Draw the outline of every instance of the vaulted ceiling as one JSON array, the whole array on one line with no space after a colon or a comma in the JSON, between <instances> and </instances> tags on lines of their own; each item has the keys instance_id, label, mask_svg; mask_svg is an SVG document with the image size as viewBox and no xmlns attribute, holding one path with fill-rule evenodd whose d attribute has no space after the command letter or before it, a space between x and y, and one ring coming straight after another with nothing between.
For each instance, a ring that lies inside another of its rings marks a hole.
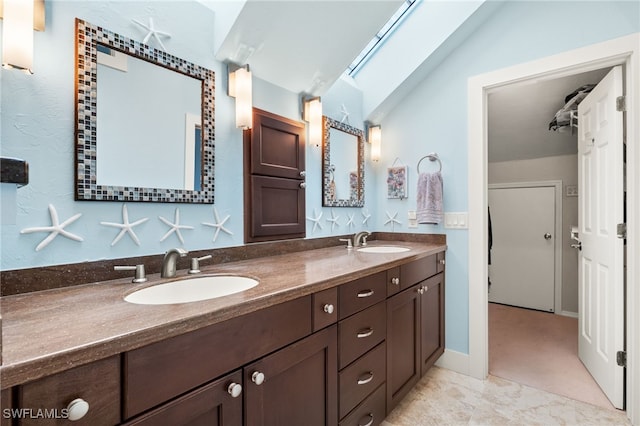
<instances>
[{"instance_id":1,"label":"vaulted ceiling","mask_svg":"<svg viewBox=\"0 0 640 426\"><path fill-rule=\"evenodd\" d=\"M348 66L398 8L403 0L249 0L245 1L199 0L216 11L216 59L241 65L249 63L255 76L292 92L321 95L341 77ZM384 51L366 65L367 70L354 81L363 91L366 99L375 99L362 107L365 119L381 122L387 112L411 92L442 60L499 9L499 2L476 0L464 4L422 0L427 4L416 13L410 14L411 23L402 25L393 35L398 41L386 42L382 49L392 49L398 43L411 43L419 30L421 39L431 40L433 44L419 49L400 49L401 59L389 59ZM558 79L503 87L489 95L489 161L509 161L577 153L576 136L571 132L549 131L549 123L557 110L563 106L565 96L581 85L598 82L606 73L606 69ZM402 63L410 64L407 69L400 69ZM390 60L395 66L389 69Z\"/></svg>"}]
</instances>

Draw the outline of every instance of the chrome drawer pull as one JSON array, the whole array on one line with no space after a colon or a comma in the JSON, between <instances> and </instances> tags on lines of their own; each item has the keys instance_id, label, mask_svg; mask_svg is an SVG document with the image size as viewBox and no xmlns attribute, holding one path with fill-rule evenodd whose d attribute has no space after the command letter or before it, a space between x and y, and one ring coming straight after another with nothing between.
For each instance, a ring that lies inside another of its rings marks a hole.
<instances>
[{"instance_id":1,"label":"chrome drawer pull","mask_svg":"<svg viewBox=\"0 0 640 426\"><path fill-rule=\"evenodd\" d=\"M357 337L360 338L364 338L368 337L372 335L374 331L372 328L369 328L369 329L358 332Z\"/></svg>"},{"instance_id":2,"label":"chrome drawer pull","mask_svg":"<svg viewBox=\"0 0 640 426\"><path fill-rule=\"evenodd\" d=\"M374 415L372 413L366 414L368 415L366 416L371 418L370 419L367 423L364 424L358 423L358 426L371 426L373 423L374 419Z\"/></svg>"},{"instance_id":3,"label":"chrome drawer pull","mask_svg":"<svg viewBox=\"0 0 640 426\"><path fill-rule=\"evenodd\" d=\"M362 378L358 379L357 384L360 385L364 385L369 383L373 380L374 376L373 372L367 372L369 373L365 373L369 376L363 379Z\"/></svg>"},{"instance_id":4,"label":"chrome drawer pull","mask_svg":"<svg viewBox=\"0 0 640 426\"><path fill-rule=\"evenodd\" d=\"M357 297L360 298L364 298L372 296L374 293L374 291L372 290L366 290L358 293L357 292Z\"/></svg>"}]
</instances>

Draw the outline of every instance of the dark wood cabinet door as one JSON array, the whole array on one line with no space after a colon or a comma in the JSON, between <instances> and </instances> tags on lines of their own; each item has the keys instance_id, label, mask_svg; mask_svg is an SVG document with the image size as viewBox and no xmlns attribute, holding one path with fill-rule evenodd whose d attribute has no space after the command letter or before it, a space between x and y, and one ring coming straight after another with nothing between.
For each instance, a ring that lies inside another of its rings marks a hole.
<instances>
[{"instance_id":1,"label":"dark wood cabinet door","mask_svg":"<svg viewBox=\"0 0 640 426\"><path fill-rule=\"evenodd\" d=\"M131 421L125 426L162 426L166 425L179 426L242 426L242 399L242 393L238 390L229 388L233 386L242 386L242 372L239 370L193 391ZM240 393L232 395L232 389Z\"/></svg>"},{"instance_id":2,"label":"dark wood cabinet door","mask_svg":"<svg viewBox=\"0 0 640 426\"><path fill-rule=\"evenodd\" d=\"M13 408L12 395L12 390L13 389L10 388L1 390L0 406L3 410L9 409ZM12 421L11 416L5 416L3 411L2 415L0 418L0 426L10 426L13 424Z\"/></svg>"},{"instance_id":3,"label":"dark wood cabinet door","mask_svg":"<svg viewBox=\"0 0 640 426\"><path fill-rule=\"evenodd\" d=\"M250 173L254 174L295 179L301 179L301 172L305 171L305 124L254 108L253 121L253 127L251 131L251 164Z\"/></svg>"},{"instance_id":4,"label":"dark wood cabinet door","mask_svg":"<svg viewBox=\"0 0 640 426\"><path fill-rule=\"evenodd\" d=\"M425 289L421 297L421 375L424 375L427 371L444 352L445 343L444 326L444 274L441 273L421 283L422 287Z\"/></svg>"},{"instance_id":5,"label":"dark wood cabinet door","mask_svg":"<svg viewBox=\"0 0 640 426\"><path fill-rule=\"evenodd\" d=\"M276 177L252 176L251 181L252 189L251 234L252 238L267 237L282 235L298 235L303 236L305 231L305 189L300 187L301 181Z\"/></svg>"},{"instance_id":6,"label":"dark wood cabinet door","mask_svg":"<svg viewBox=\"0 0 640 426\"><path fill-rule=\"evenodd\" d=\"M254 108L253 119L254 127L244 132L244 193L245 215L245 242L257 242L281 239L304 238L306 228L305 197L305 124Z\"/></svg>"},{"instance_id":7,"label":"dark wood cabinet door","mask_svg":"<svg viewBox=\"0 0 640 426\"><path fill-rule=\"evenodd\" d=\"M421 374L420 349L420 295L418 291L419 284L395 295L387 300L387 414L391 411L419 380Z\"/></svg>"},{"instance_id":8,"label":"dark wood cabinet door","mask_svg":"<svg viewBox=\"0 0 640 426\"><path fill-rule=\"evenodd\" d=\"M245 394L245 422L246 426L261 425L268 426L291 425L319 426L336 425L338 421L337 348L337 329L335 325L318 332L244 368Z\"/></svg>"}]
</instances>

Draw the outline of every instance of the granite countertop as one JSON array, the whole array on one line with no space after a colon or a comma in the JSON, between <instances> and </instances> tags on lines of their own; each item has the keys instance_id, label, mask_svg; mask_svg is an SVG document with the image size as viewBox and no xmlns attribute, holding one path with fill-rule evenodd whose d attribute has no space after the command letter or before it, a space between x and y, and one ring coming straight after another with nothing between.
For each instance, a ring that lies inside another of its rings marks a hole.
<instances>
[{"instance_id":1,"label":"granite countertop","mask_svg":"<svg viewBox=\"0 0 640 426\"><path fill-rule=\"evenodd\" d=\"M342 284L349 281L445 250L446 245L400 241L375 241L369 245L400 245L412 249L408 252L379 254L363 253L338 246L201 267L202 274L232 274L253 277L260 281L259 285L247 291L215 299L172 305L137 305L123 301L125 296L142 288L175 279L161 279L158 274L149 275L146 284L132 284L130 278L93 283L0 298L0 307L2 314L2 365L0 369L0 382L3 389L127 351L280 303ZM186 270L179 270L176 279L185 278Z\"/></svg>"}]
</instances>

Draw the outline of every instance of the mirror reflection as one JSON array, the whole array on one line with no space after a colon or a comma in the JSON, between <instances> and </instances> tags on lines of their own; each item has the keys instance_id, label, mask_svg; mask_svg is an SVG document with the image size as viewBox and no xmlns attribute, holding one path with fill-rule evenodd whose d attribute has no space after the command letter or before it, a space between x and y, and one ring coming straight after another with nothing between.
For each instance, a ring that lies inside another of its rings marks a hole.
<instances>
[{"instance_id":1,"label":"mirror reflection","mask_svg":"<svg viewBox=\"0 0 640 426\"><path fill-rule=\"evenodd\" d=\"M143 201L201 203L213 203L214 183L214 72L99 27L76 19L77 53L76 134L76 200Z\"/></svg>"},{"instance_id":2,"label":"mirror reflection","mask_svg":"<svg viewBox=\"0 0 640 426\"><path fill-rule=\"evenodd\" d=\"M324 118L323 135L323 206L340 207L362 207L364 203L364 136L363 131L325 116Z\"/></svg>"},{"instance_id":3,"label":"mirror reflection","mask_svg":"<svg viewBox=\"0 0 640 426\"><path fill-rule=\"evenodd\" d=\"M102 185L144 187L156 187L195 190L200 187L200 176L195 176L196 166L201 157L201 124L200 111L201 81L196 79L150 63L99 44L97 63L97 111L97 184Z\"/></svg>"}]
</instances>

